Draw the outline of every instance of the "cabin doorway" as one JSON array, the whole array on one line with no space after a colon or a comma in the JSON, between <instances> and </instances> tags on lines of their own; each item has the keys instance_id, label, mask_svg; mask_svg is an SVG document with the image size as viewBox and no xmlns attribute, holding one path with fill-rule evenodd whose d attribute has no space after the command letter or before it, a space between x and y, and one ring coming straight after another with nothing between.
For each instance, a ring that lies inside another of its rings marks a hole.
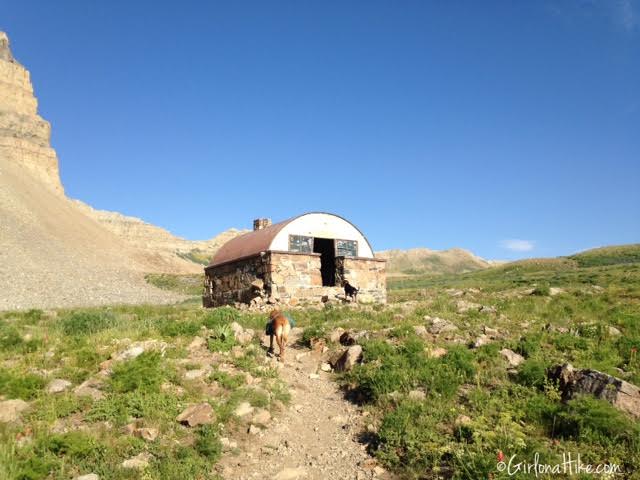
<instances>
[{"instance_id":1,"label":"cabin doorway","mask_svg":"<svg viewBox=\"0 0 640 480\"><path fill-rule=\"evenodd\" d=\"M313 245L313 253L320 253L322 284L324 286L335 286L336 261L335 256L335 239L314 238Z\"/></svg>"}]
</instances>

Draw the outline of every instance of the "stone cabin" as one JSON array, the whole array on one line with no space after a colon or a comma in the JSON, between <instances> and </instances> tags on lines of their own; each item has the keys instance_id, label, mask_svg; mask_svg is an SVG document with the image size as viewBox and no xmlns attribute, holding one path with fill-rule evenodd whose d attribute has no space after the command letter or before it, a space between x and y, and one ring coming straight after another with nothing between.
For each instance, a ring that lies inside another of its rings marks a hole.
<instances>
[{"instance_id":1,"label":"stone cabin","mask_svg":"<svg viewBox=\"0 0 640 480\"><path fill-rule=\"evenodd\" d=\"M372 247L364 235L352 223L337 215L313 212L304 214L272 225L269 219L255 219L253 231L237 237L223 245L206 268L203 301L205 308L237 303L260 304L267 302L294 305L302 301L308 303L325 302L329 300L344 299L343 281L347 280L359 289L358 301L364 303L386 303L386 289L385 260L375 258Z\"/></svg>"}]
</instances>

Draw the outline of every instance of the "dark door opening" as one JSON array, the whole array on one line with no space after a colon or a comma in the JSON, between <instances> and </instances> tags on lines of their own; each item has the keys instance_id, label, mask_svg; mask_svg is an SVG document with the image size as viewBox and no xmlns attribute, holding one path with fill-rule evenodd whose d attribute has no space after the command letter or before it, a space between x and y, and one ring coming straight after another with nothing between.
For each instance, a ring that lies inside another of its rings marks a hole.
<instances>
[{"instance_id":1,"label":"dark door opening","mask_svg":"<svg viewBox=\"0 0 640 480\"><path fill-rule=\"evenodd\" d=\"M335 286L335 273L336 269L335 258L335 248L334 239L314 238L313 245L313 249L314 253L320 253L322 284L324 286Z\"/></svg>"}]
</instances>

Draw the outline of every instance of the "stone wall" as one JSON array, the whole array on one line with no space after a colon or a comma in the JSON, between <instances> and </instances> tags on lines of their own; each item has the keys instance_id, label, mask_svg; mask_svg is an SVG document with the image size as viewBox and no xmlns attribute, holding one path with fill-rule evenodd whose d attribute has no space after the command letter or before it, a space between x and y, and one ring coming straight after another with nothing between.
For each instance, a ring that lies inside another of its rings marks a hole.
<instances>
[{"instance_id":1,"label":"stone wall","mask_svg":"<svg viewBox=\"0 0 640 480\"><path fill-rule=\"evenodd\" d=\"M261 285L259 280L263 280L267 271L267 262L264 254L245 259L205 269L205 282L203 296L203 306L210 307L233 304L237 302L242 303L250 303L253 298L261 295L261 289L251 285L258 280L257 285Z\"/></svg>"},{"instance_id":2,"label":"stone wall","mask_svg":"<svg viewBox=\"0 0 640 480\"><path fill-rule=\"evenodd\" d=\"M320 254L299 254L288 252L267 252L260 255L206 269L205 290L202 303L206 307L238 303L256 304L260 305L266 303L295 306L301 303L317 303L340 300L345 297L341 281L345 278L360 289L358 300L364 303L386 303L386 289L385 262L377 259L336 257L336 287L323 287L320 269Z\"/></svg>"},{"instance_id":3,"label":"stone wall","mask_svg":"<svg viewBox=\"0 0 640 480\"><path fill-rule=\"evenodd\" d=\"M341 284L346 279L351 284L359 288L358 301L365 303L386 303L387 299L386 278L386 263L384 260L364 258L338 257L336 260L337 264L337 268L342 278L339 278Z\"/></svg>"},{"instance_id":4,"label":"stone wall","mask_svg":"<svg viewBox=\"0 0 640 480\"><path fill-rule=\"evenodd\" d=\"M323 287L320 266L320 254L299 254L288 252L268 252L268 273L265 280L270 289L271 296L279 302L296 305L300 300L321 302L323 295L332 297L340 290L332 287Z\"/></svg>"},{"instance_id":5,"label":"stone wall","mask_svg":"<svg viewBox=\"0 0 640 480\"><path fill-rule=\"evenodd\" d=\"M39 116L37 112L38 103L33 91L29 72L13 58L10 51L8 38L4 32L0 32L0 157L9 161L21 164L27 167L57 193L64 193L59 177L58 160L55 152L50 145L50 124Z\"/></svg>"}]
</instances>

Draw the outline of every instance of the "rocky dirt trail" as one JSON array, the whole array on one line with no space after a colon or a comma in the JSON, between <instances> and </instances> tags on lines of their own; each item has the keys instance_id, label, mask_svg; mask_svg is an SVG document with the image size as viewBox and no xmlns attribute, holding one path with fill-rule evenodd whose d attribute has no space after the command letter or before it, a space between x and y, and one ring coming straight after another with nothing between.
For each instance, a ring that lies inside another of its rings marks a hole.
<instances>
[{"instance_id":1,"label":"rocky dirt trail","mask_svg":"<svg viewBox=\"0 0 640 480\"><path fill-rule=\"evenodd\" d=\"M332 378L333 374L319 369L323 362L322 354L295 345L287 348L286 361L280 368L280 376L288 384L292 399L289 406L280 414L276 414L267 428L239 440L238 454L227 453L220 463L222 477L229 480L260 479L286 480L303 479L308 480L393 479L391 475L379 466L366 450L366 445L358 440L366 429L366 417L361 408L345 399L339 388Z\"/></svg>"}]
</instances>

